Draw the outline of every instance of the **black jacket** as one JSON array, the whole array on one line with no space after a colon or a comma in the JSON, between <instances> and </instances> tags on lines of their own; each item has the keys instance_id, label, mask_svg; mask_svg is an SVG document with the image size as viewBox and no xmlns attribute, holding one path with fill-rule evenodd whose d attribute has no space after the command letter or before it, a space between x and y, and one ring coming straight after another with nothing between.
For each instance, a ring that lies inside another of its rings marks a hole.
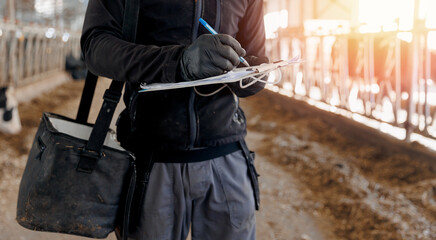
<instances>
[{"instance_id":1,"label":"black jacket","mask_svg":"<svg viewBox=\"0 0 436 240\"><path fill-rule=\"evenodd\" d=\"M151 147L157 149L175 149L184 150L200 147L210 147L233 142L243 139L246 133L246 123L243 111L239 108L238 99L227 88L210 97L203 97L196 94L192 88L137 94L140 83L167 82L176 82L181 81L179 66L179 61L184 50L188 46L201 34L210 34L200 24L198 19L202 17L220 33L228 34L236 38L247 52L247 56L265 57L265 37L263 21L263 0L142 0L141 3L136 43L131 43L121 40L121 34L124 6L124 0L90 0L85 20L81 42L82 49L89 70L98 75L127 82L124 98L131 121L121 120L122 141L136 144L139 147ZM254 94L263 88L264 84L256 84L246 89L241 89L232 83L232 88L238 97L245 97ZM222 85L198 87L200 92L209 93ZM127 129L132 130L127 135Z\"/></svg>"}]
</instances>

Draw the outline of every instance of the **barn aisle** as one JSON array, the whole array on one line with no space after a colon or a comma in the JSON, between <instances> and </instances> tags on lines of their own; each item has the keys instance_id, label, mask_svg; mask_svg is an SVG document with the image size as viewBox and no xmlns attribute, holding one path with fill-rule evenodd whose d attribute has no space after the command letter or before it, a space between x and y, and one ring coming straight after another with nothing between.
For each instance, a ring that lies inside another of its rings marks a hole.
<instances>
[{"instance_id":1,"label":"barn aisle","mask_svg":"<svg viewBox=\"0 0 436 240\"><path fill-rule=\"evenodd\" d=\"M397 140L338 116L315 109L305 103L284 97L265 90L257 96L242 100L242 105L246 112L249 128L248 145L257 152L256 165L261 176L260 180L262 199L261 209L257 214L257 239L290 239L303 240L334 239L436 239L436 201L433 187L436 183L436 154L415 143L408 144ZM0 134L0 196L0 236L0 240L19 239L84 239L84 238L33 232L20 227L15 221L15 202L21 174L25 165L27 153L32 142L42 111L50 111L75 117L83 82L71 81L19 107L23 127L23 131L17 136ZM98 91L100 95L108 82L103 80ZM116 239L112 235L108 239Z\"/></svg>"}]
</instances>

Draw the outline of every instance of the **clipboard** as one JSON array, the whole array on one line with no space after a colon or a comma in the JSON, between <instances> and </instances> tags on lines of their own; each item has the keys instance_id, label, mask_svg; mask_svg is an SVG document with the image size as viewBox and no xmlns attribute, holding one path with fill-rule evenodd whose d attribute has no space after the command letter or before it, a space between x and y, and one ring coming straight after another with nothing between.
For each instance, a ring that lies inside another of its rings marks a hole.
<instances>
[{"instance_id":1,"label":"clipboard","mask_svg":"<svg viewBox=\"0 0 436 240\"><path fill-rule=\"evenodd\" d=\"M299 56L297 56L289 60L283 61L279 61L272 63L235 69L224 74L203 79L192 81L173 83L163 83L141 84L139 92L142 93L154 91L168 90L192 87L215 84L219 84L230 83L240 81L247 78L254 77L260 75L267 74L280 68L292 65L301 63L302 62Z\"/></svg>"}]
</instances>

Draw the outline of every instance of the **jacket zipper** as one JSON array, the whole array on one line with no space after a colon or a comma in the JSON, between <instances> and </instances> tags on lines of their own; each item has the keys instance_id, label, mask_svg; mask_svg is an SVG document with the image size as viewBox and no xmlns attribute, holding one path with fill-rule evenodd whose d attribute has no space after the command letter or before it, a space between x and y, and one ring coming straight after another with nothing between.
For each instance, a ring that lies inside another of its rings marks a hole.
<instances>
[{"instance_id":1,"label":"jacket zipper","mask_svg":"<svg viewBox=\"0 0 436 240\"><path fill-rule=\"evenodd\" d=\"M197 113L194 105L195 103L195 99L196 95L194 90L192 87L191 89L189 101L189 109L190 131L190 142L188 148L188 149L192 149L197 141L198 135L198 122L199 122ZM198 36L199 22L199 18L201 17L202 7L202 0L194 0L195 10L194 23L193 27L192 40L193 43L197 38Z\"/></svg>"},{"instance_id":2,"label":"jacket zipper","mask_svg":"<svg viewBox=\"0 0 436 240\"><path fill-rule=\"evenodd\" d=\"M221 15L221 0L216 0L217 5L216 6L216 14L215 27L214 25L215 30L219 33L220 31Z\"/></svg>"}]
</instances>

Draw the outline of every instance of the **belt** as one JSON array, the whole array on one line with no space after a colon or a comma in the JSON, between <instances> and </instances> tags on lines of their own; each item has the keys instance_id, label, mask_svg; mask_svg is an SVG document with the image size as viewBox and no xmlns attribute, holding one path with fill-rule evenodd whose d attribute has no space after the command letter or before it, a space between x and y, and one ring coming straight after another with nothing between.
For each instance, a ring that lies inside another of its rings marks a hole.
<instances>
[{"instance_id":1,"label":"belt","mask_svg":"<svg viewBox=\"0 0 436 240\"><path fill-rule=\"evenodd\" d=\"M199 162L213 159L219 157L241 150L241 148L238 142L227 144L219 146L199 149L189 150L176 150L154 151L153 154L153 162L172 163L180 163Z\"/></svg>"}]
</instances>

